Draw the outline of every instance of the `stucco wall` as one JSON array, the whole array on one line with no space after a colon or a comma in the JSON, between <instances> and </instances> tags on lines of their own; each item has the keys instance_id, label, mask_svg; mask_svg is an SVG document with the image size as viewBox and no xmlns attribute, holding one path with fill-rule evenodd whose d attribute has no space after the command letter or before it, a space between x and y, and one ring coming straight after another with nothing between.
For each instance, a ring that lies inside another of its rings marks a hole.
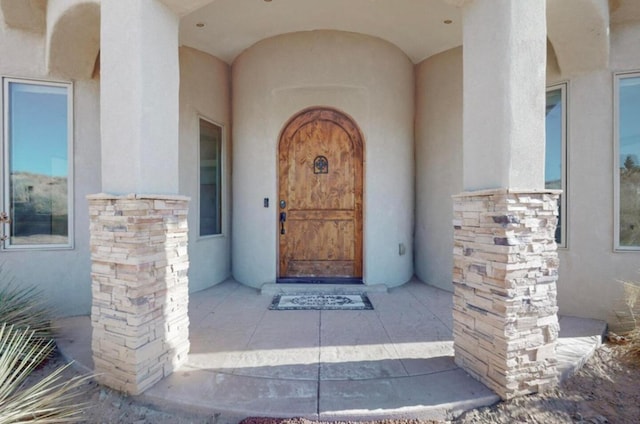
<instances>
[{"instance_id":1,"label":"stucco wall","mask_svg":"<svg viewBox=\"0 0 640 424\"><path fill-rule=\"evenodd\" d=\"M192 197L189 218L190 291L197 291L222 281L230 275L230 181L231 177L230 154L230 78L228 65L210 55L188 48L181 48L180 53L181 70L180 105L180 193ZM38 249L25 251L0 251L0 261L4 274L13 277L19 285L34 285L41 288L60 315L75 315L88 313L91 307L89 225L86 195L101 192L100 113L100 79L74 79L62 72L53 75L47 73L45 35L7 28L0 15L0 75L49 81L74 81L74 191L74 248L67 250ZM199 117L201 116L223 126L225 143L223 179L226 190L223 195L223 235L205 238L198 237L198 200L199 196L198 173Z\"/></svg>"},{"instance_id":2,"label":"stucco wall","mask_svg":"<svg viewBox=\"0 0 640 424\"><path fill-rule=\"evenodd\" d=\"M550 83L568 81L568 190L568 215L567 219L568 247L559 251L560 261L560 278L558 284L558 301L562 314L610 319L611 312L623 296L618 280L640 281L640 252L617 252L613 250L614 223L613 210L614 204L613 163L614 135L613 104L613 72L640 70L640 52L637 48L637 41L640 37L640 24L627 24L619 27L612 26L610 68L577 75L557 74Z\"/></svg>"},{"instance_id":3,"label":"stucco wall","mask_svg":"<svg viewBox=\"0 0 640 424\"><path fill-rule=\"evenodd\" d=\"M38 33L15 30L7 27L0 8L0 55L3 59L0 63L0 70L4 76L11 75L18 75L41 76L45 67L45 63L44 59L45 51L44 35Z\"/></svg>"},{"instance_id":4,"label":"stucco wall","mask_svg":"<svg viewBox=\"0 0 640 424\"><path fill-rule=\"evenodd\" d=\"M230 275L231 190L230 135L231 131L230 118L230 77L229 66L220 60L198 50L182 47L180 51L180 184L180 193L191 197L188 220L189 230L189 288L191 292L200 290L222 281ZM223 127L223 188L222 235L200 237L199 232L199 139L199 122L200 116Z\"/></svg>"},{"instance_id":5,"label":"stucco wall","mask_svg":"<svg viewBox=\"0 0 640 424\"><path fill-rule=\"evenodd\" d=\"M416 192L415 267L416 277L427 283L448 290L452 290L453 246L453 204L451 196L463 192L462 175L462 48L456 48L431 57L416 65L416 126L415 130Z\"/></svg>"},{"instance_id":6,"label":"stucco wall","mask_svg":"<svg viewBox=\"0 0 640 424\"><path fill-rule=\"evenodd\" d=\"M0 264L5 275L13 276L17 284L41 288L47 298L60 315L70 315L85 314L90 311L91 297L90 282L90 261L88 208L86 195L100 191L99 84L97 80L83 79L74 81L74 216L75 241L73 249L57 250L0 251ZM47 81L69 81L66 75L46 75L45 42L44 35L8 29L4 23L4 19L0 15L0 75L22 78L29 78Z\"/></svg>"},{"instance_id":7,"label":"stucco wall","mask_svg":"<svg viewBox=\"0 0 640 424\"><path fill-rule=\"evenodd\" d=\"M355 34L329 31L314 31L282 35L259 42L237 58L232 67L233 117L233 235L232 248L234 277L241 282L256 287L275 280L277 275L277 150L279 134L288 119L301 110L311 106L331 106L351 116L359 126L365 138L364 236L364 279L367 284L386 284L392 287L406 282L413 275L412 244L414 197L413 133L414 99L414 83L413 66L405 54L393 45L378 39ZM406 254L399 255L399 243L405 244ZM271 200L269 209L262 206L265 196Z\"/></svg>"},{"instance_id":8,"label":"stucco wall","mask_svg":"<svg viewBox=\"0 0 640 424\"><path fill-rule=\"evenodd\" d=\"M640 54L636 47L640 32L640 24L628 24L612 28L611 68L577 74L561 73L552 50L547 71L548 85L568 82L568 185L567 248L559 249L560 265L558 288L558 303L561 314L611 320L611 314L623 297L618 280L640 280L640 252L614 252L613 247L613 206L614 202L613 167L613 73L619 71L640 70ZM415 234L416 276L426 283L451 290L452 233L451 226L451 195L462 191L462 49L454 49L427 59L416 66L416 227Z\"/></svg>"}]
</instances>

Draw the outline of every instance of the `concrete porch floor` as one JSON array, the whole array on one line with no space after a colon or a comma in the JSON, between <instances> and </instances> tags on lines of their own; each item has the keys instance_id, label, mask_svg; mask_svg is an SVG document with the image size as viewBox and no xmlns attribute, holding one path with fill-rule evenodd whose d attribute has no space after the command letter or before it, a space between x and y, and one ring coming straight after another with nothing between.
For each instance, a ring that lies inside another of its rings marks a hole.
<instances>
[{"instance_id":1,"label":"concrete porch floor","mask_svg":"<svg viewBox=\"0 0 640 424\"><path fill-rule=\"evenodd\" d=\"M137 398L142 402L217 415L219 422L236 422L248 416L299 417L324 420L364 420L392 418L450 419L467 410L495 403L499 397L455 365L453 358L452 318L452 294L416 281L386 292L367 292L375 310L353 311L268 311L272 296L230 280L205 291L191 294L189 307L191 352L186 364ZM562 377L570 375L586 361L600 343L606 324L595 320L561 317L558 355ZM88 316L59 319L58 347L67 360L75 360L79 369L92 370L91 347L91 324Z\"/></svg>"}]
</instances>

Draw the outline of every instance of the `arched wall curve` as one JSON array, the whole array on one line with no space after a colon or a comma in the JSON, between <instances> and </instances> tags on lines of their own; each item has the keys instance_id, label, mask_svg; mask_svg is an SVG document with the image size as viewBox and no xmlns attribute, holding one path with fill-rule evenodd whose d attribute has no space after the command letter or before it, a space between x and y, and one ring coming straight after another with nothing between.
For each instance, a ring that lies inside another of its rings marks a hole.
<instances>
[{"instance_id":1,"label":"arched wall curve","mask_svg":"<svg viewBox=\"0 0 640 424\"><path fill-rule=\"evenodd\" d=\"M292 117L307 108L318 106L333 108L352 118L359 128L366 143L364 166L363 279L366 284L399 285L409 280L413 274L414 164L413 153L414 85L414 68L408 57L394 45L374 37L335 31L313 31L282 35L261 41L245 51L232 65L233 121L233 221L232 240L233 276L240 282L255 287L275 281L277 274L277 154L280 133ZM263 198L270 198L270 207L264 208Z\"/></svg>"},{"instance_id":2,"label":"arched wall curve","mask_svg":"<svg viewBox=\"0 0 640 424\"><path fill-rule=\"evenodd\" d=\"M17 2L13 0L0 0L0 10L5 22L9 27L21 29L37 33L42 33L45 27L47 3L47 0L22 0Z\"/></svg>"},{"instance_id":3,"label":"arched wall curve","mask_svg":"<svg viewBox=\"0 0 640 424\"><path fill-rule=\"evenodd\" d=\"M548 37L555 51L559 68L565 75L591 71L605 67L609 64L610 44L609 13L610 7L607 0L563 0L563 1L547 1L547 29Z\"/></svg>"},{"instance_id":4,"label":"arched wall curve","mask_svg":"<svg viewBox=\"0 0 640 424\"><path fill-rule=\"evenodd\" d=\"M49 0L47 12L47 34L46 57L48 71L52 74L74 79L91 78L94 70L98 53L100 49L100 3L96 1L76 0Z\"/></svg>"}]
</instances>

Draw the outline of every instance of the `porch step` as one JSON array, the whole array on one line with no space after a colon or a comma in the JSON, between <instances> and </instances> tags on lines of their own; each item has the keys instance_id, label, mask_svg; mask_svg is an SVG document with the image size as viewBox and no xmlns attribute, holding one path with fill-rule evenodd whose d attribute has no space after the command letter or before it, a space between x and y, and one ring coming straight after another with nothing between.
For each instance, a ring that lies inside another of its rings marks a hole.
<instances>
[{"instance_id":1,"label":"porch step","mask_svg":"<svg viewBox=\"0 0 640 424\"><path fill-rule=\"evenodd\" d=\"M387 293L387 286L380 284L375 285L353 284L286 284L266 283L261 288L261 294L272 296L278 294L351 294L374 293Z\"/></svg>"}]
</instances>

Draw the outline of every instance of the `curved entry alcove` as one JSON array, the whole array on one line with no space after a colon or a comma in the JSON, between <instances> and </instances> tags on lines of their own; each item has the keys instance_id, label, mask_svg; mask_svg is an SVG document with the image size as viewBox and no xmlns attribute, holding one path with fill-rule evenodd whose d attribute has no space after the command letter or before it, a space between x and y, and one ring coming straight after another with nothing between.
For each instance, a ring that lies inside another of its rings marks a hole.
<instances>
[{"instance_id":1,"label":"curved entry alcove","mask_svg":"<svg viewBox=\"0 0 640 424\"><path fill-rule=\"evenodd\" d=\"M232 68L233 115L232 190L232 274L237 281L256 288L289 276L359 278L367 285L383 284L392 287L405 283L413 276L414 168L414 67L406 55L394 45L374 37L336 31L310 31L282 35L260 41L243 52L234 62ZM280 213L287 213L282 237ZM341 191L353 191L353 198L343 195ZM288 203L280 209L280 199ZM318 149L301 149L313 145Z\"/></svg>"},{"instance_id":2,"label":"curved entry alcove","mask_svg":"<svg viewBox=\"0 0 640 424\"><path fill-rule=\"evenodd\" d=\"M326 108L311 108L296 115L288 123L281 134L278 151L279 211L277 224L279 236L279 281L301 280L311 282L362 281L363 199L363 138L357 125L353 120L337 110Z\"/></svg>"}]
</instances>

